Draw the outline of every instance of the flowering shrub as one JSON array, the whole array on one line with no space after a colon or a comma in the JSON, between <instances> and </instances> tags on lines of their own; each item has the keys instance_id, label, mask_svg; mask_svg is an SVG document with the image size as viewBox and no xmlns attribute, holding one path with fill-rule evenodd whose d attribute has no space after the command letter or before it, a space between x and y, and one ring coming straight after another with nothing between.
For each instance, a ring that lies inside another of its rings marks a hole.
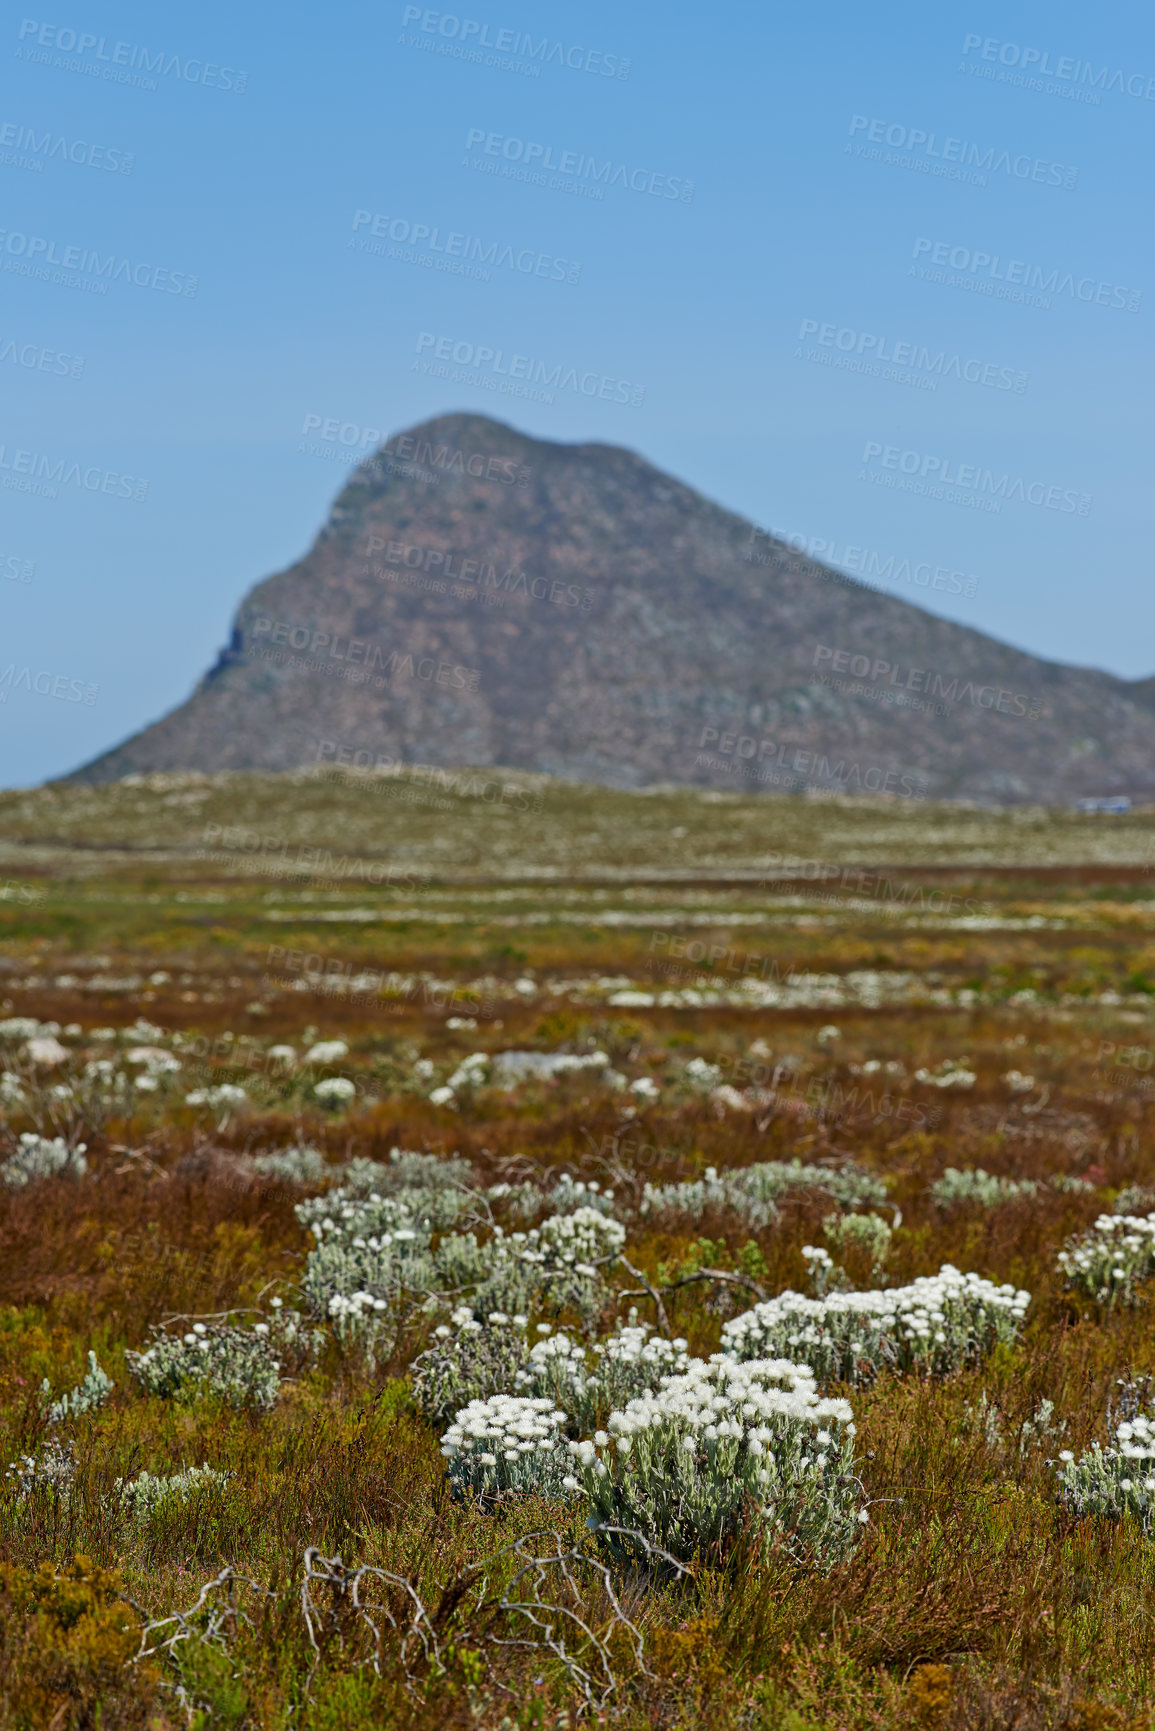
<instances>
[{"instance_id":1,"label":"flowering shrub","mask_svg":"<svg viewBox=\"0 0 1155 1731\"><path fill-rule=\"evenodd\" d=\"M311 1328L300 1311L286 1306L280 1297L273 1297L270 1302L271 1308L267 1321L255 1324L252 1332L265 1339L269 1350L275 1357L281 1370L296 1375L313 1363L324 1347L326 1337L322 1332Z\"/></svg>"},{"instance_id":2,"label":"flowering shrub","mask_svg":"<svg viewBox=\"0 0 1155 1731\"><path fill-rule=\"evenodd\" d=\"M612 1409L654 1390L663 1377L684 1371L689 1362L684 1338L672 1341L652 1336L648 1324L637 1325L633 1311L629 1324L619 1327L612 1336L588 1349L564 1332L548 1335L532 1348L524 1368L517 1374L514 1384L518 1391L551 1398L559 1406L563 1406L583 1429L594 1424Z\"/></svg>"},{"instance_id":3,"label":"flowering shrub","mask_svg":"<svg viewBox=\"0 0 1155 1731\"><path fill-rule=\"evenodd\" d=\"M348 1054L349 1048L345 1041L339 1039L314 1043L305 1054L304 1063L328 1064L338 1062ZM291 1048L283 1049L290 1052Z\"/></svg>"},{"instance_id":4,"label":"flowering shrub","mask_svg":"<svg viewBox=\"0 0 1155 1731\"><path fill-rule=\"evenodd\" d=\"M8 1017L0 1020L0 1041L17 1043L38 1036L41 1032L55 1034L60 1031L58 1023L41 1024L36 1018L24 1017Z\"/></svg>"},{"instance_id":5,"label":"flowering shrub","mask_svg":"<svg viewBox=\"0 0 1155 1731\"><path fill-rule=\"evenodd\" d=\"M1119 1421L1115 1424L1115 1446L1102 1449L1097 1442L1077 1461L1071 1451L1063 1450L1054 1464L1058 1478L1057 1491L1060 1500L1079 1518L1094 1515L1118 1520L1126 1513L1132 1514L1149 1537L1155 1530L1155 1409L1149 1406L1146 1414L1141 1411L1148 1392L1149 1378L1137 1384L1120 1383Z\"/></svg>"},{"instance_id":6,"label":"flowering shrub","mask_svg":"<svg viewBox=\"0 0 1155 1731\"><path fill-rule=\"evenodd\" d=\"M988 1174L984 1169L956 1169L949 1166L930 1188L930 1193L934 1201L943 1206L962 1203L971 1203L988 1208L1036 1195L1042 1186L1038 1182L1027 1179L1018 1181Z\"/></svg>"},{"instance_id":7,"label":"flowering shrub","mask_svg":"<svg viewBox=\"0 0 1155 1731\"><path fill-rule=\"evenodd\" d=\"M823 1230L828 1242L843 1255L848 1250L857 1250L869 1256L874 1277L878 1277L888 1257L892 1236L892 1229L889 1223L879 1215L832 1213L823 1219Z\"/></svg>"},{"instance_id":8,"label":"flowering shrub","mask_svg":"<svg viewBox=\"0 0 1155 1731\"><path fill-rule=\"evenodd\" d=\"M1118 1303L1134 1304L1138 1286L1155 1271L1155 1211L1143 1217L1135 1215L1100 1215L1090 1228L1069 1240L1057 1257L1058 1267L1066 1275L1066 1285L1109 1308Z\"/></svg>"},{"instance_id":9,"label":"flowering shrub","mask_svg":"<svg viewBox=\"0 0 1155 1731\"><path fill-rule=\"evenodd\" d=\"M555 1214L573 1213L583 1207L608 1215L614 1214L614 1194L611 1188L603 1190L597 1181L586 1182L572 1178L568 1173L563 1173L548 1194L548 1202Z\"/></svg>"},{"instance_id":10,"label":"flowering shrub","mask_svg":"<svg viewBox=\"0 0 1155 1731\"><path fill-rule=\"evenodd\" d=\"M232 1476L203 1465L188 1468L175 1475L160 1478L144 1470L132 1481L117 1479L115 1488L126 1514L136 1523L146 1525L162 1505L183 1505L209 1494L221 1491Z\"/></svg>"},{"instance_id":11,"label":"flowering shrub","mask_svg":"<svg viewBox=\"0 0 1155 1731\"><path fill-rule=\"evenodd\" d=\"M1120 1190L1111 1208L1111 1213L1118 1216L1149 1214L1155 1206L1155 1189L1142 1185L1129 1185Z\"/></svg>"},{"instance_id":12,"label":"flowering shrub","mask_svg":"<svg viewBox=\"0 0 1155 1731\"><path fill-rule=\"evenodd\" d=\"M727 1208L740 1214L755 1229L773 1222L778 1217L777 1201L792 1193L828 1195L843 1207L876 1204L886 1200L886 1183L849 1163L839 1169L805 1164L796 1159L790 1162L766 1162L718 1173L715 1167L706 1167L702 1180L663 1186L645 1185L640 1211L644 1215L685 1215L699 1220L707 1207Z\"/></svg>"},{"instance_id":13,"label":"flowering shrub","mask_svg":"<svg viewBox=\"0 0 1155 1731\"><path fill-rule=\"evenodd\" d=\"M303 1186L320 1184L326 1181L331 1172L321 1152L312 1146L299 1145L254 1156L250 1160L251 1170L260 1175Z\"/></svg>"},{"instance_id":14,"label":"flowering shrub","mask_svg":"<svg viewBox=\"0 0 1155 1731\"><path fill-rule=\"evenodd\" d=\"M685 1067L683 1074L686 1084L696 1092L709 1093L721 1082L722 1074L720 1068L699 1056L689 1060Z\"/></svg>"},{"instance_id":15,"label":"flowering shrub","mask_svg":"<svg viewBox=\"0 0 1155 1731\"><path fill-rule=\"evenodd\" d=\"M448 1475L456 1495L470 1494L489 1499L512 1493L561 1494L569 1473L563 1430L568 1416L547 1398L525 1398L500 1393L488 1399L469 1402L443 1436L441 1452L448 1462Z\"/></svg>"},{"instance_id":16,"label":"flowering shrub","mask_svg":"<svg viewBox=\"0 0 1155 1731\"><path fill-rule=\"evenodd\" d=\"M66 1501L70 1500L74 1488L77 1466L75 1446L72 1442L65 1444L52 1437L37 1455L25 1455L6 1469L6 1476L13 1481L17 1501L24 1502L35 1493L48 1493Z\"/></svg>"},{"instance_id":17,"label":"flowering shrub","mask_svg":"<svg viewBox=\"0 0 1155 1731\"><path fill-rule=\"evenodd\" d=\"M552 1216L526 1234L513 1234L509 1242L516 1246L516 1256L527 1276L549 1301L555 1311L573 1307L586 1315L597 1309L602 1301L601 1268L615 1259L625 1244L626 1229L617 1221L583 1205L571 1213Z\"/></svg>"},{"instance_id":18,"label":"flowering shrub","mask_svg":"<svg viewBox=\"0 0 1155 1731\"><path fill-rule=\"evenodd\" d=\"M605 1072L604 1080L610 1076L608 1054L599 1049L589 1053L579 1054L563 1052L507 1051L496 1054L492 1062L492 1078L495 1086L509 1089L527 1081L550 1082L555 1076L595 1071Z\"/></svg>"},{"instance_id":19,"label":"flowering shrub","mask_svg":"<svg viewBox=\"0 0 1155 1731\"><path fill-rule=\"evenodd\" d=\"M125 1353L130 1372L148 1394L182 1401L217 1396L233 1406L268 1410L277 1402L280 1364L273 1357L266 1334L222 1324L207 1325L198 1321L183 1336L171 1335L154 1326L151 1343L145 1351Z\"/></svg>"},{"instance_id":20,"label":"flowering shrub","mask_svg":"<svg viewBox=\"0 0 1155 1731\"><path fill-rule=\"evenodd\" d=\"M19 1107L25 1106L27 1098L22 1083L21 1077L15 1072L5 1070L0 1073L0 1105Z\"/></svg>"},{"instance_id":21,"label":"flowering shrub","mask_svg":"<svg viewBox=\"0 0 1155 1731\"><path fill-rule=\"evenodd\" d=\"M81 1178L87 1170L87 1163L84 1157L87 1145L82 1142L70 1148L62 1137L49 1139L31 1132L20 1134L18 1149L0 1164L0 1180L11 1188L20 1188L62 1173Z\"/></svg>"},{"instance_id":22,"label":"flowering shrub","mask_svg":"<svg viewBox=\"0 0 1155 1731\"><path fill-rule=\"evenodd\" d=\"M531 1348L524 1366L515 1375L513 1385L521 1394L545 1398L571 1412L579 1425L589 1422L587 1395L589 1372L586 1349L583 1343L574 1340L564 1331L548 1333Z\"/></svg>"},{"instance_id":23,"label":"flowering shrub","mask_svg":"<svg viewBox=\"0 0 1155 1731\"><path fill-rule=\"evenodd\" d=\"M859 1508L853 1458L854 1417L847 1401L818 1397L810 1368L779 1359L741 1364L717 1354L707 1362L692 1359L683 1373L663 1378L658 1392L637 1398L611 1414L605 1430L569 1447L577 1475L565 1480L567 1490L584 1489L591 1506L591 1523L632 1529L682 1562L719 1561L751 1520L755 1543L763 1554L781 1543L795 1556L828 1566L850 1553L866 1514ZM630 1555L638 1548L628 1537L610 1538L611 1545Z\"/></svg>"},{"instance_id":24,"label":"flowering shrub","mask_svg":"<svg viewBox=\"0 0 1155 1731\"><path fill-rule=\"evenodd\" d=\"M600 1263L614 1260L624 1246L627 1230L618 1222L589 1206L581 1206L568 1213L556 1214L546 1219L541 1226L528 1234L528 1238L545 1257L549 1264L573 1266L579 1263Z\"/></svg>"},{"instance_id":25,"label":"flowering shrub","mask_svg":"<svg viewBox=\"0 0 1155 1731\"><path fill-rule=\"evenodd\" d=\"M54 1425L81 1416L102 1406L112 1391L115 1384L99 1365L95 1351L88 1352L88 1372L83 1381L60 1399L47 1405L46 1413L47 1423ZM42 1397L48 1397L51 1391L47 1377L42 1384Z\"/></svg>"},{"instance_id":26,"label":"flowering shrub","mask_svg":"<svg viewBox=\"0 0 1155 1731\"><path fill-rule=\"evenodd\" d=\"M943 1089L969 1089L974 1086L978 1075L966 1067L966 1060L944 1059L936 1069L919 1068L915 1072L915 1079L921 1083Z\"/></svg>"},{"instance_id":27,"label":"flowering shrub","mask_svg":"<svg viewBox=\"0 0 1155 1731\"><path fill-rule=\"evenodd\" d=\"M513 1387L526 1357L526 1316L495 1312L479 1322L469 1306L461 1306L453 1312L449 1324L441 1324L435 1331L434 1345L415 1359L411 1367L415 1405L433 1423L442 1424L472 1402L482 1401Z\"/></svg>"},{"instance_id":28,"label":"flowering shrub","mask_svg":"<svg viewBox=\"0 0 1155 1731\"><path fill-rule=\"evenodd\" d=\"M313 1092L326 1106L339 1107L355 1097L357 1091L355 1083L350 1078L334 1077L321 1080L315 1084Z\"/></svg>"},{"instance_id":29,"label":"flowering shrub","mask_svg":"<svg viewBox=\"0 0 1155 1731\"><path fill-rule=\"evenodd\" d=\"M311 1229L317 1244L309 1251L301 1284L311 1314L329 1322L342 1345L363 1357L370 1366L392 1349L410 1307L437 1287L428 1226L416 1222L402 1201L372 1193L366 1198L353 1198L340 1188L296 1206L297 1218Z\"/></svg>"},{"instance_id":30,"label":"flowering shrub","mask_svg":"<svg viewBox=\"0 0 1155 1731\"><path fill-rule=\"evenodd\" d=\"M545 1196L536 1184L524 1180L516 1184L500 1183L488 1187L485 1192L486 1199L492 1204L497 1204L508 1218L516 1220L526 1220L541 1210L545 1204Z\"/></svg>"},{"instance_id":31,"label":"flowering shrub","mask_svg":"<svg viewBox=\"0 0 1155 1731\"><path fill-rule=\"evenodd\" d=\"M488 1078L490 1063L488 1054L477 1052L466 1057L442 1085L433 1089L429 1095L430 1102L436 1106L457 1107L460 1094L470 1095L483 1085Z\"/></svg>"},{"instance_id":32,"label":"flowering shrub","mask_svg":"<svg viewBox=\"0 0 1155 1731\"><path fill-rule=\"evenodd\" d=\"M205 1106L215 1109L223 1107L227 1109L238 1106L246 1102L248 1097L246 1089L238 1084L223 1083L213 1086L194 1090L185 1095L185 1104L192 1106Z\"/></svg>"},{"instance_id":33,"label":"flowering shrub","mask_svg":"<svg viewBox=\"0 0 1155 1731\"><path fill-rule=\"evenodd\" d=\"M862 1292L833 1292L816 1300L788 1291L723 1324L722 1351L739 1361L789 1355L811 1366L821 1382L867 1383L884 1367L930 1375L946 1375L986 1355L998 1343L1014 1340L1031 1296L1008 1285L998 1286L974 1273L962 1274L948 1263L933 1277L922 1277L906 1287Z\"/></svg>"}]
</instances>

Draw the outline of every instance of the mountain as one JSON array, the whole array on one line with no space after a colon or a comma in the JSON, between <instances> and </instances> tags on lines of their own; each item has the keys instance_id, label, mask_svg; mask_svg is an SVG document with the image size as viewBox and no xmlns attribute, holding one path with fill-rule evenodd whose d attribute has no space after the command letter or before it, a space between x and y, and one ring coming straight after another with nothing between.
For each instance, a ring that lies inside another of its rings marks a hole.
<instances>
[{"instance_id":1,"label":"mountain","mask_svg":"<svg viewBox=\"0 0 1155 1731\"><path fill-rule=\"evenodd\" d=\"M229 643L188 701L69 778L93 783L158 770L290 769L314 762L507 766L629 789L660 783L1057 803L1083 795L1155 792L1155 684L1044 661L834 572L795 552L622 447L540 441L483 416L444 415L388 442L353 472L307 556L253 588L240 604Z\"/></svg>"}]
</instances>

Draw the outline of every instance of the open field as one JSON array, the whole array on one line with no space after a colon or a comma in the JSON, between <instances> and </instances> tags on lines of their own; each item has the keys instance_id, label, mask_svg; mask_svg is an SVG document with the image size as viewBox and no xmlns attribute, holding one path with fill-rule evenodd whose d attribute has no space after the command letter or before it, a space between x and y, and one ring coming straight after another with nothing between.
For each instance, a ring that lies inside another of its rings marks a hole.
<instances>
[{"instance_id":1,"label":"open field","mask_svg":"<svg viewBox=\"0 0 1155 1731\"><path fill-rule=\"evenodd\" d=\"M186 777L0 795L0 1467L0 1731L9 1726L610 1726L1118 1731L1155 1725L1155 1485L1144 1450L1153 1376L1155 1001L1155 813L1118 817L666 792L628 796L481 770L452 788L429 777ZM442 1444L459 1407L498 1395L543 1401L531 1447ZM659 1401L624 1426L610 1412L725 1347L710 1414ZM785 1358L814 1376L747 1370L738 1395L732 1367ZM992 1284L917 1288L947 1264ZM762 1304L788 1291L827 1298L822 1311Z\"/></svg>"}]
</instances>

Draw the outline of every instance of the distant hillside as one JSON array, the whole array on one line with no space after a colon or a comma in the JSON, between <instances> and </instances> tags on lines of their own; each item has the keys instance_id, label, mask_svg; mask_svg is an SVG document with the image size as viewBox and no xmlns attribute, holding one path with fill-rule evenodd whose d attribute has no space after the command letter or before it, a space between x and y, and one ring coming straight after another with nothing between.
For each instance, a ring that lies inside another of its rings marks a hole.
<instances>
[{"instance_id":1,"label":"distant hillside","mask_svg":"<svg viewBox=\"0 0 1155 1731\"><path fill-rule=\"evenodd\" d=\"M1064 802L1083 794L1155 792L1155 684L1046 662L836 574L755 531L752 526L623 448L538 441L485 417L453 414L391 440L354 472L307 556L259 584L242 600L229 643L190 699L71 778L98 783L145 771L290 769L317 762L499 765L629 789L670 782L751 791L829 790L993 802Z\"/></svg>"}]
</instances>

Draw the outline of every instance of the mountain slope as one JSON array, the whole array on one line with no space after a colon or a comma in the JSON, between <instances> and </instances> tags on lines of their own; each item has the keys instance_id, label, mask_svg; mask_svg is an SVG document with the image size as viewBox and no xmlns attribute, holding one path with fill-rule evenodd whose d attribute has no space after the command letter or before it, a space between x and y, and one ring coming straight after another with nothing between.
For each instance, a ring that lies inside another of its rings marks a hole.
<instances>
[{"instance_id":1,"label":"mountain slope","mask_svg":"<svg viewBox=\"0 0 1155 1731\"><path fill-rule=\"evenodd\" d=\"M1155 791L1155 711L1149 683L1045 662L824 569L621 448L536 441L486 417L452 414L391 441L353 473L308 555L256 586L240 604L230 644L187 702L74 774L92 783L155 770L285 769L319 761L505 765L627 788L666 782L760 789L832 789L1002 801L1063 801L1085 793Z\"/></svg>"}]
</instances>

